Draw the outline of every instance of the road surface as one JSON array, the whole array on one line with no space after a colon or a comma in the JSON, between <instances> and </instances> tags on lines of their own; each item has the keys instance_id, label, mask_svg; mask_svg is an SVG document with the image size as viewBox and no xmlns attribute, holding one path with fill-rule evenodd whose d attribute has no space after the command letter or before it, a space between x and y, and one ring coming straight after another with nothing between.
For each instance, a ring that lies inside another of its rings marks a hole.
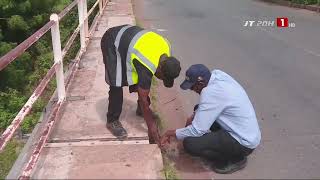
<instances>
[{"instance_id":1,"label":"road surface","mask_svg":"<svg viewBox=\"0 0 320 180\"><path fill-rule=\"evenodd\" d=\"M194 63L202 63L213 69L220 69L230 74L244 86L254 105L262 132L262 141L260 146L250 158L246 169L231 175L216 175L212 178L320 178L320 72L320 15L313 12L285 7L252 0L143 0L143 19L154 30L168 37L172 44L174 54L181 60L183 69L180 78L176 82L180 83L183 79L186 68ZM296 27L283 29L272 27L243 27L246 20L275 20L276 17L288 17L290 22L295 23ZM189 114L194 105L198 100L198 96L193 93L180 91L176 85L177 90L183 99L185 111Z\"/></svg>"}]
</instances>

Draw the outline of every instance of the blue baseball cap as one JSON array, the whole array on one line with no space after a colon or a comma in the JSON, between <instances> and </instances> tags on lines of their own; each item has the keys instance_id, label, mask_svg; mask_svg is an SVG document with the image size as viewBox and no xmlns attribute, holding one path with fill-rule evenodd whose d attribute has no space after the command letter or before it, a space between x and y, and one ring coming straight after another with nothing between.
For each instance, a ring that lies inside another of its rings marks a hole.
<instances>
[{"instance_id":1,"label":"blue baseball cap","mask_svg":"<svg viewBox=\"0 0 320 180\"><path fill-rule=\"evenodd\" d=\"M189 68L186 72L186 78L182 83L180 86L181 89L186 90L191 89L192 86L201 78L207 81L209 81L211 76L211 72L210 71L205 65L201 64L196 64L189 67Z\"/></svg>"}]
</instances>

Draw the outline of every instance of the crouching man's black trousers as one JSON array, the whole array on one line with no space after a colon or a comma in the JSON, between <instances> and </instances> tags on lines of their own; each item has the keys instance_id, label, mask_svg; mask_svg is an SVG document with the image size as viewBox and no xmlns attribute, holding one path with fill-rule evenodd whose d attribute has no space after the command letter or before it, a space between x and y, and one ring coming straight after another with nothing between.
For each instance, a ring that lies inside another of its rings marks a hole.
<instances>
[{"instance_id":1,"label":"crouching man's black trousers","mask_svg":"<svg viewBox=\"0 0 320 180\"><path fill-rule=\"evenodd\" d=\"M253 152L253 149L250 149L242 145L227 132L221 128L220 128L219 124L215 122L211 128L211 132L204 135L200 137L188 137L184 139L183 143L185 151L192 155L201 157L214 162L222 165L224 164L236 162L243 160L247 156Z\"/></svg>"}]
</instances>

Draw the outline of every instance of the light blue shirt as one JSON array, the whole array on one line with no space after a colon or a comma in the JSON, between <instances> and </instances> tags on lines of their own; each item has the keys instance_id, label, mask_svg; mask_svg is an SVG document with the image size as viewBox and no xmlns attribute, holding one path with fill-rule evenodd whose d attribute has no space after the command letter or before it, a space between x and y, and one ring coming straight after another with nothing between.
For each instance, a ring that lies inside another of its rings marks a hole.
<instances>
[{"instance_id":1,"label":"light blue shirt","mask_svg":"<svg viewBox=\"0 0 320 180\"><path fill-rule=\"evenodd\" d=\"M215 121L242 145L248 148L254 149L259 145L261 138L261 134L254 109L245 91L240 84L229 75L222 71L218 70L214 70L209 81L208 86L203 89L200 96L199 108L196 110L194 119L191 125L184 128L178 129L176 131L176 135L177 139L182 140L186 137L199 137L210 132L210 128Z\"/></svg>"}]
</instances>

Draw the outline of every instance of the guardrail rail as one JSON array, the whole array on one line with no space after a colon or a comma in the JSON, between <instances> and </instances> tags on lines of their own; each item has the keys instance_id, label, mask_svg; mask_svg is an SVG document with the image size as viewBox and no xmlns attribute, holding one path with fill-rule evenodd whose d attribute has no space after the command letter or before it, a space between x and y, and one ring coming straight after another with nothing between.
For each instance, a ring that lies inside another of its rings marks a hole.
<instances>
[{"instance_id":1,"label":"guardrail rail","mask_svg":"<svg viewBox=\"0 0 320 180\"><path fill-rule=\"evenodd\" d=\"M90 38L94 31L99 18L102 14L109 0L97 0L89 11L87 11L87 0L75 0L62 11L58 14L52 14L50 17L50 21L28 38L9 52L0 58L0 71L9 65L13 61L21 55L51 29L52 45L54 58L54 62L52 66L36 88L31 96L16 116L12 122L3 133L0 140L0 152L2 152L9 141L20 126L27 114L31 111L33 104L37 101L52 78L55 74L56 76L58 100L54 105L50 113L49 119L44 129L41 134L39 141L38 141L28 162L23 169L19 179L29 179L33 168L34 168L39 157L41 151L45 144L52 129L58 113L66 98L66 91L72 78L73 78L76 70L79 65L80 59L85 51ZM66 43L64 48L61 50L61 41L60 36L59 21L72 10L76 5L78 8L79 24ZM69 50L74 42L80 31L80 49L75 58L67 76L64 76L63 65L63 60ZM89 17L98 6L99 10L94 18L90 28L88 26L88 19Z\"/></svg>"}]
</instances>

